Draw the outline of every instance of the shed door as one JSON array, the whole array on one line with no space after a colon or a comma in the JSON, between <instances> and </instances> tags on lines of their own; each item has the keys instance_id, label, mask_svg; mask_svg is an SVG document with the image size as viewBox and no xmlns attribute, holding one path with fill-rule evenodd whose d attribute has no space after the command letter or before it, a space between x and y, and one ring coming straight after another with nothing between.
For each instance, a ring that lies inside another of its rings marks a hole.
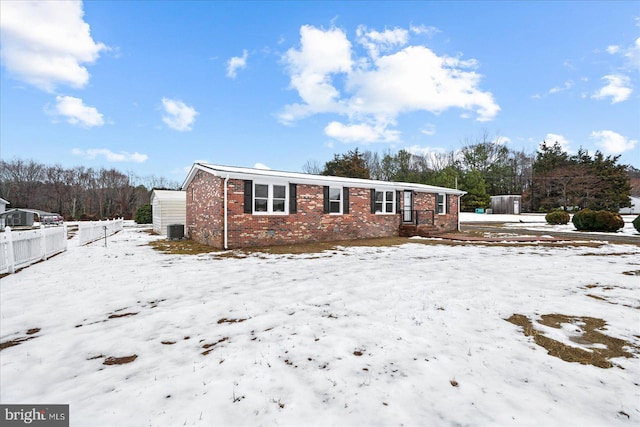
<instances>
[{"instance_id":1,"label":"shed door","mask_svg":"<svg viewBox=\"0 0 640 427\"><path fill-rule=\"evenodd\" d=\"M513 204L514 214L520 214L519 201L520 203L520 201L516 199Z\"/></svg>"}]
</instances>

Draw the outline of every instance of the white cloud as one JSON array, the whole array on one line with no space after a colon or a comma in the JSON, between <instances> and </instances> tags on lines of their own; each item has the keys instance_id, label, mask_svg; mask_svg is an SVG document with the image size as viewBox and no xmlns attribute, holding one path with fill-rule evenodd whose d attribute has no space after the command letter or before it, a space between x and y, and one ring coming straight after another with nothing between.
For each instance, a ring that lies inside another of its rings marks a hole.
<instances>
[{"instance_id":1,"label":"white cloud","mask_svg":"<svg viewBox=\"0 0 640 427\"><path fill-rule=\"evenodd\" d=\"M104 121L103 116L95 107L91 107L84 104L82 99L69 96L56 96L56 106L53 114L65 117L67 122L74 125L79 125L86 128L104 125Z\"/></svg>"},{"instance_id":2,"label":"white cloud","mask_svg":"<svg viewBox=\"0 0 640 427\"><path fill-rule=\"evenodd\" d=\"M162 100L163 107L166 114L162 119L164 123L172 129L179 131L191 131L195 118L199 113L192 107L187 105L181 101L164 98Z\"/></svg>"},{"instance_id":3,"label":"white cloud","mask_svg":"<svg viewBox=\"0 0 640 427\"><path fill-rule=\"evenodd\" d=\"M620 46L615 45L611 45L607 47L606 50L609 54L615 54L619 52L620 50Z\"/></svg>"},{"instance_id":4,"label":"white cloud","mask_svg":"<svg viewBox=\"0 0 640 427\"><path fill-rule=\"evenodd\" d=\"M149 159L147 155L136 152L132 153L126 152L120 152L116 153L108 149L94 149L82 150L77 148L72 150L72 155L81 156L91 160L99 156L103 156L107 161L114 162L125 162L142 163Z\"/></svg>"},{"instance_id":5,"label":"white cloud","mask_svg":"<svg viewBox=\"0 0 640 427\"><path fill-rule=\"evenodd\" d=\"M356 55L344 31L336 28L326 30L304 25L300 30L301 44L299 49L289 49L283 58L290 74L290 87L298 92L302 102L286 105L278 117L282 123L288 124L313 114L324 113L340 114L348 117L349 125L333 121L325 129L326 134L347 142L360 137L362 142L381 141L396 141L399 137L399 132L391 130L388 126L395 125L397 116L404 113L425 111L437 114L451 108L459 108L466 111L475 111L477 121L491 121L500 110L491 93L479 89L481 76L474 71L479 64L475 59L463 60L459 57L439 56L425 46L407 46L409 32L402 29L386 30L382 32L369 30L365 27L358 27L357 41L366 47L367 55L362 57Z\"/></svg>"},{"instance_id":6,"label":"white cloud","mask_svg":"<svg viewBox=\"0 0 640 427\"><path fill-rule=\"evenodd\" d=\"M49 92L53 92L58 85L66 85L76 88L83 88L89 82L89 73L84 65L94 63L98 58L101 51L109 49L104 44L95 42L90 35L90 27L83 19L84 14L81 2L69 1L1 1L0 6L1 17L0 34L2 45L0 56L5 67L14 77Z\"/></svg>"},{"instance_id":7,"label":"white cloud","mask_svg":"<svg viewBox=\"0 0 640 427\"><path fill-rule=\"evenodd\" d=\"M421 133L426 135L431 136L436 134L436 127L434 124L428 123L430 124L425 125L425 127L420 131Z\"/></svg>"},{"instance_id":8,"label":"white cloud","mask_svg":"<svg viewBox=\"0 0 640 427\"><path fill-rule=\"evenodd\" d=\"M547 97L548 95L552 95L561 92L566 91L570 89L576 84L572 81L574 80L568 80L562 85L564 86L557 86L550 89L544 94L536 94L532 96L532 98L537 99L541 99Z\"/></svg>"},{"instance_id":9,"label":"white cloud","mask_svg":"<svg viewBox=\"0 0 640 427\"><path fill-rule=\"evenodd\" d=\"M565 82L563 86L559 86L552 88L548 91L549 94L553 94L571 89L574 85L574 82L571 80L569 80Z\"/></svg>"},{"instance_id":10,"label":"white cloud","mask_svg":"<svg viewBox=\"0 0 640 427\"><path fill-rule=\"evenodd\" d=\"M630 139L613 131L607 130L602 130L600 131L593 131L590 136L591 139L595 140L597 145L607 154L619 154L633 149L639 141Z\"/></svg>"},{"instance_id":11,"label":"white cloud","mask_svg":"<svg viewBox=\"0 0 640 427\"><path fill-rule=\"evenodd\" d=\"M606 50L609 54L621 56L626 61L625 68L629 68L637 71L640 70L640 36L636 40L626 47L615 45L611 45L606 48Z\"/></svg>"},{"instance_id":12,"label":"white cloud","mask_svg":"<svg viewBox=\"0 0 640 427\"><path fill-rule=\"evenodd\" d=\"M330 75L337 73L350 73L353 64L351 58L351 44L342 31L335 28L325 31L306 25L300 28L301 42L301 50L289 49L283 57L291 76L290 87L296 90L305 104L292 104L285 107L285 111L280 116L280 121L287 124L295 120L315 113L340 111L342 107L336 102L340 95L338 91L331 83Z\"/></svg>"},{"instance_id":13,"label":"white cloud","mask_svg":"<svg viewBox=\"0 0 640 427\"><path fill-rule=\"evenodd\" d=\"M548 145L552 145L557 142L559 143L563 151L567 153L571 153L570 142L563 136L558 134L548 133L545 138L544 140L547 144Z\"/></svg>"},{"instance_id":14,"label":"white cloud","mask_svg":"<svg viewBox=\"0 0 640 427\"><path fill-rule=\"evenodd\" d=\"M494 118L500 109L490 92L483 92L478 89L480 75L467 69L476 66L474 60L466 61L446 56L440 57L424 46L410 46L396 53L381 57L375 63L377 69L370 71L360 71L350 76L349 87L355 94L350 101L351 110L366 114L395 118L398 114L414 111L427 111L437 114L451 108L476 111L478 121L488 121Z\"/></svg>"},{"instance_id":15,"label":"white cloud","mask_svg":"<svg viewBox=\"0 0 640 427\"><path fill-rule=\"evenodd\" d=\"M418 155L425 157L429 157L441 155L447 153L446 149L439 147L424 147L417 145L413 145L405 149L411 154Z\"/></svg>"},{"instance_id":16,"label":"white cloud","mask_svg":"<svg viewBox=\"0 0 640 427\"><path fill-rule=\"evenodd\" d=\"M235 79L237 75L237 70L246 68L247 60L248 56L248 52L245 48L242 57L233 57L227 61L227 77Z\"/></svg>"},{"instance_id":17,"label":"white cloud","mask_svg":"<svg viewBox=\"0 0 640 427\"><path fill-rule=\"evenodd\" d=\"M413 26L414 25L410 26L410 30L412 33L426 35L429 37L431 37L436 34L440 32L441 32L438 28L431 26L423 26L425 25Z\"/></svg>"},{"instance_id":18,"label":"white cloud","mask_svg":"<svg viewBox=\"0 0 640 427\"><path fill-rule=\"evenodd\" d=\"M266 170L270 170L272 169L262 163L257 162L259 163L255 163L253 167L256 169Z\"/></svg>"},{"instance_id":19,"label":"white cloud","mask_svg":"<svg viewBox=\"0 0 640 427\"><path fill-rule=\"evenodd\" d=\"M387 129L387 126L379 124L371 125L363 123L359 124L353 124L345 125L339 122L333 121L328 124L324 130L326 135L345 143L358 142L365 144L380 142L390 143L399 141L400 131Z\"/></svg>"},{"instance_id":20,"label":"white cloud","mask_svg":"<svg viewBox=\"0 0 640 427\"><path fill-rule=\"evenodd\" d=\"M512 142L511 138L502 136L497 136L495 140L495 143L499 145L506 145L512 143Z\"/></svg>"},{"instance_id":21,"label":"white cloud","mask_svg":"<svg viewBox=\"0 0 640 427\"><path fill-rule=\"evenodd\" d=\"M386 30L382 32L379 32L375 30L368 30L364 25L357 28L356 34L358 43L366 48L371 58L375 59L379 57L380 52L384 52L392 50L395 46L403 46L407 44L408 40L408 30L398 28L391 30Z\"/></svg>"},{"instance_id":22,"label":"white cloud","mask_svg":"<svg viewBox=\"0 0 640 427\"><path fill-rule=\"evenodd\" d=\"M640 70L640 37L635 40L634 44L625 50L623 54L625 58L629 61L634 69Z\"/></svg>"},{"instance_id":23,"label":"white cloud","mask_svg":"<svg viewBox=\"0 0 640 427\"><path fill-rule=\"evenodd\" d=\"M632 92L630 80L628 76L617 74L619 75L607 75L600 79L609 82L591 97L595 99L603 99L607 97L611 97L611 103L613 104L624 101L629 98Z\"/></svg>"}]
</instances>

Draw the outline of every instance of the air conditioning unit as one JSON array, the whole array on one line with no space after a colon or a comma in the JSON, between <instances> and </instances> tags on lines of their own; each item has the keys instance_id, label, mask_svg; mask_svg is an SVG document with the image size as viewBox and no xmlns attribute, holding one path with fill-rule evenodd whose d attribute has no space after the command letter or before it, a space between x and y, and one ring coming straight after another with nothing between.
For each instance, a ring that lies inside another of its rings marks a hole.
<instances>
[{"instance_id":1,"label":"air conditioning unit","mask_svg":"<svg viewBox=\"0 0 640 427\"><path fill-rule=\"evenodd\" d=\"M167 226L167 238L170 240L180 240L184 238L184 225L182 224L172 224Z\"/></svg>"}]
</instances>

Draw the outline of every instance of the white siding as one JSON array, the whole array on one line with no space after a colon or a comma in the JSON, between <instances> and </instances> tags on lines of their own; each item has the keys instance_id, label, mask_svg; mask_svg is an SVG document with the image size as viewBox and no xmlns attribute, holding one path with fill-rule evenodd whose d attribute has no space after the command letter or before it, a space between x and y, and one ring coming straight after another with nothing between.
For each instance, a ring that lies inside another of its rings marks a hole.
<instances>
[{"instance_id":1,"label":"white siding","mask_svg":"<svg viewBox=\"0 0 640 427\"><path fill-rule=\"evenodd\" d=\"M619 210L620 215L621 214L640 214L640 197L632 197L634 196L630 197L632 206L629 208L623 208Z\"/></svg>"},{"instance_id":2,"label":"white siding","mask_svg":"<svg viewBox=\"0 0 640 427\"><path fill-rule=\"evenodd\" d=\"M158 190L154 190L151 196L151 201L153 216L153 231L161 235L167 235L167 226L173 224L186 224L186 191Z\"/></svg>"},{"instance_id":3,"label":"white siding","mask_svg":"<svg viewBox=\"0 0 640 427\"><path fill-rule=\"evenodd\" d=\"M9 203L9 202L1 198L0 199L0 213L2 213L6 211L6 207Z\"/></svg>"}]
</instances>

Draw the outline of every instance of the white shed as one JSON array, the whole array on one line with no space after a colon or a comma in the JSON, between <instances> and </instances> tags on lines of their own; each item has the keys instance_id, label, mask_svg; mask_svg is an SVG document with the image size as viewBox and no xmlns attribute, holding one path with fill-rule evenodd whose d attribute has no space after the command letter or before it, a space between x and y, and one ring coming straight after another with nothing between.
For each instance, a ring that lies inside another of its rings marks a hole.
<instances>
[{"instance_id":1,"label":"white shed","mask_svg":"<svg viewBox=\"0 0 640 427\"><path fill-rule=\"evenodd\" d=\"M621 208L619 211L620 214L640 214L640 197L636 197L632 196L630 197L631 201L631 205L633 206L626 208Z\"/></svg>"},{"instance_id":2,"label":"white shed","mask_svg":"<svg viewBox=\"0 0 640 427\"><path fill-rule=\"evenodd\" d=\"M167 225L179 224L186 225L186 192L174 190L153 190L151 197L153 224L153 231L161 235L167 235Z\"/></svg>"},{"instance_id":3,"label":"white shed","mask_svg":"<svg viewBox=\"0 0 640 427\"><path fill-rule=\"evenodd\" d=\"M0 199L0 213L2 213L6 211L6 206L10 204L8 201L1 198Z\"/></svg>"}]
</instances>

